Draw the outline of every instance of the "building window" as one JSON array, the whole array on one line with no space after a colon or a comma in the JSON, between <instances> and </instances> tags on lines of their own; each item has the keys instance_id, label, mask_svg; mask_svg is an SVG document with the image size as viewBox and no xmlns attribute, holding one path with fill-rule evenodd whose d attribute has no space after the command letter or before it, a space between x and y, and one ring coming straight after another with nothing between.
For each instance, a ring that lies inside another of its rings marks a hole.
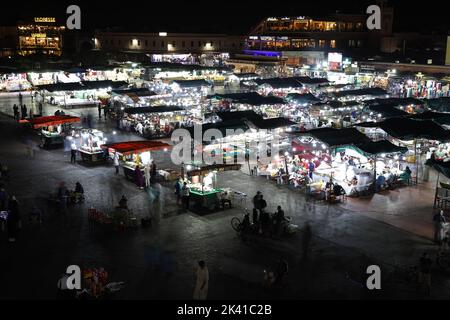
<instances>
[{"instance_id":1,"label":"building window","mask_svg":"<svg viewBox=\"0 0 450 320\"><path fill-rule=\"evenodd\" d=\"M330 43L330 47L332 48L336 48L336 40L331 40Z\"/></svg>"},{"instance_id":2,"label":"building window","mask_svg":"<svg viewBox=\"0 0 450 320\"><path fill-rule=\"evenodd\" d=\"M137 42L138 47L139 46L141 46L141 41L139 39Z\"/></svg>"},{"instance_id":3,"label":"building window","mask_svg":"<svg viewBox=\"0 0 450 320\"><path fill-rule=\"evenodd\" d=\"M156 41L153 41L153 47L156 47Z\"/></svg>"},{"instance_id":4,"label":"building window","mask_svg":"<svg viewBox=\"0 0 450 320\"><path fill-rule=\"evenodd\" d=\"M324 48L326 43L326 41L324 40L320 40L318 41L318 45L320 48Z\"/></svg>"},{"instance_id":5,"label":"building window","mask_svg":"<svg viewBox=\"0 0 450 320\"><path fill-rule=\"evenodd\" d=\"M148 47L148 40L145 40L145 46Z\"/></svg>"},{"instance_id":6,"label":"building window","mask_svg":"<svg viewBox=\"0 0 450 320\"><path fill-rule=\"evenodd\" d=\"M185 48L185 41L182 41L182 48Z\"/></svg>"},{"instance_id":7,"label":"building window","mask_svg":"<svg viewBox=\"0 0 450 320\"><path fill-rule=\"evenodd\" d=\"M191 41L191 48L195 47L194 46L194 41Z\"/></svg>"},{"instance_id":8,"label":"building window","mask_svg":"<svg viewBox=\"0 0 450 320\"><path fill-rule=\"evenodd\" d=\"M200 41L198 41L198 47L201 47L202 46L202 42Z\"/></svg>"},{"instance_id":9,"label":"building window","mask_svg":"<svg viewBox=\"0 0 450 320\"><path fill-rule=\"evenodd\" d=\"M174 40L172 43L173 48L174 47L176 47L176 42Z\"/></svg>"},{"instance_id":10,"label":"building window","mask_svg":"<svg viewBox=\"0 0 450 320\"><path fill-rule=\"evenodd\" d=\"M165 46L165 42L163 41L161 41L161 48L164 48Z\"/></svg>"}]
</instances>

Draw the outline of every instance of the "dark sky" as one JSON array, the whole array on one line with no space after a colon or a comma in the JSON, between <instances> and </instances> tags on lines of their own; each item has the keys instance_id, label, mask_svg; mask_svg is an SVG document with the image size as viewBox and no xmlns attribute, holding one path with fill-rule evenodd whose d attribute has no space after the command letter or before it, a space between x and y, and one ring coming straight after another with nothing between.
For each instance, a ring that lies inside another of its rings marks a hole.
<instances>
[{"instance_id":1,"label":"dark sky","mask_svg":"<svg viewBox=\"0 0 450 320\"><path fill-rule=\"evenodd\" d=\"M3 2L0 11L0 25L11 24L22 18L39 15L46 16L56 16L65 19L65 10L68 4L78 4L82 10L82 28L89 29L108 26L119 26L138 27L145 26L154 31L218 32L242 34L247 32L264 17L273 16L322 15L340 10L346 12L363 13L368 5L374 4L377 0L340 0L331 1L319 0L262 0L258 1L250 0L212 0L208 1L202 0L175 1L165 0L149 0L145 1L121 0L115 2L100 0L82 1L76 0L59 2L42 0L43 1L28 1L24 2L16 1ZM450 31L450 19L448 15L448 8L443 7L445 1L435 1L423 2L419 5L412 1L390 0L389 3L393 4L395 9L395 30L400 31Z\"/></svg>"}]
</instances>

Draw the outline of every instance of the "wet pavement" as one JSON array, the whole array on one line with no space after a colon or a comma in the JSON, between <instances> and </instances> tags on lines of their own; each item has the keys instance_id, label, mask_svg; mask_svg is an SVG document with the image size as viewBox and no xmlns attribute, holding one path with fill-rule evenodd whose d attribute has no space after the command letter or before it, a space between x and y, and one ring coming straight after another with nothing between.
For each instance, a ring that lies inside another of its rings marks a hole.
<instances>
[{"instance_id":1,"label":"wet pavement","mask_svg":"<svg viewBox=\"0 0 450 320\"><path fill-rule=\"evenodd\" d=\"M121 174L116 176L111 165L89 166L70 164L70 156L61 149L48 151L36 148L34 159L29 159L26 146L38 142L37 136L23 129L5 114L11 114L15 97L0 97L0 137L1 141L0 161L8 165L11 173L6 185L8 192L18 198L24 223L16 243L8 243L6 234L0 232L0 299L26 298L39 299L52 299L57 297L56 282L68 265L77 264L83 268L103 267L109 271L111 281L124 281L127 286L113 297L119 299L191 299L195 282L196 261L203 259L207 262L210 274L209 299L335 299L424 298L413 284L403 283L391 275L394 264L414 265L425 250L435 255L436 247L431 241L432 229L431 223L433 194L432 184L409 187L364 199L349 199L345 204L333 205L311 201L300 191L277 185L260 177L252 177L242 172L226 172L218 175L219 186L232 188L248 195L247 204L237 204L234 208L206 215L182 212L176 204L171 183L157 184L149 190L141 191ZM239 239L229 223L234 216L241 217L256 191L263 192L272 213L279 204L301 229L297 234L281 239L253 238L245 242ZM121 231L89 226L87 215L88 208L93 207L107 212L117 204L123 193L128 197L130 207L138 217L152 216L153 225L149 228L139 228ZM46 199L62 180L72 189L78 180L83 184L86 195L85 203L69 207L67 217L60 216ZM289 262L289 272L281 289L269 290L262 287L263 271L281 258ZM366 267L372 264L381 265L383 279L381 291L371 292L363 287ZM449 298L449 283L446 275L434 265L432 298ZM302 228L307 221L311 224L313 233L310 255L306 261L302 259ZM44 220L41 226L30 225L26 220L33 203L44 211ZM167 153L154 154L159 168L174 167L168 161ZM114 124L102 120L97 126L109 135L113 130ZM65 113L77 115L91 113L96 119L97 109L81 110L73 109ZM131 134L125 135L119 133L111 138L120 141L140 138ZM45 113L53 114L53 107L44 106Z\"/></svg>"}]
</instances>

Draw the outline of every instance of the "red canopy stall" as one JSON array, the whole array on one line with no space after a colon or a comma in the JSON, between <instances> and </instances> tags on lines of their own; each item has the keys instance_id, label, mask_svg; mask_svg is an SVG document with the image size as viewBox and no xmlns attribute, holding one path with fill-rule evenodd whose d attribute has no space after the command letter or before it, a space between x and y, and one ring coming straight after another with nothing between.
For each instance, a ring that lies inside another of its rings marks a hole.
<instances>
[{"instance_id":1,"label":"red canopy stall","mask_svg":"<svg viewBox=\"0 0 450 320\"><path fill-rule=\"evenodd\" d=\"M81 122L81 118L68 115L63 115L59 116L53 116L39 117L27 120L22 120L21 123L25 123L30 125L34 129L41 129L40 133L41 137L41 147L48 147L64 145L64 135L68 128L67 127L68 124Z\"/></svg>"}]
</instances>

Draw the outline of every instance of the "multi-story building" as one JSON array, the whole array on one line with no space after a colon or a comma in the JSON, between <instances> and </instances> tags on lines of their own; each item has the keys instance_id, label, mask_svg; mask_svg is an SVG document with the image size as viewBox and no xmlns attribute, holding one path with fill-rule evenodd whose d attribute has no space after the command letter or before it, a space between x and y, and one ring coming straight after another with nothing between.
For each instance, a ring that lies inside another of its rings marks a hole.
<instances>
[{"instance_id":1,"label":"multi-story building","mask_svg":"<svg viewBox=\"0 0 450 320\"><path fill-rule=\"evenodd\" d=\"M220 52L237 52L242 50L244 37L240 36L231 36L223 34L207 34L185 33L175 33L161 32L157 33L137 32L137 33L104 30L95 32L95 48L111 52L136 52L162 54L170 54Z\"/></svg>"},{"instance_id":2,"label":"multi-story building","mask_svg":"<svg viewBox=\"0 0 450 320\"><path fill-rule=\"evenodd\" d=\"M296 65L317 63L326 58L326 54L330 52L339 52L346 56L357 56L380 49L381 38L392 34L393 16L393 9L381 3L382 21L381 30L368 30L366 24L368 14L344 14L338 13L325 17L308 17L304 16L292 17L270 17L260 22L250 33L246 40L245 48L250 52L273 51L282 52L282 55L288 58L288 64Z\"/></svg>"},{"instance_id":3,"label":"multi-story building","mask_svg":"<svg viewBox=\"0 0 450 320\"><path fill-rule=\"evenodd\" d=\"M62 25L58 24L55 17L34 17L33 22L19 23L18 27L18 38L17 53L20 55L28 55L38 53L60 56L62 54L63 44L63 34L66 28Z\"/></svg>"}]
</instances>

